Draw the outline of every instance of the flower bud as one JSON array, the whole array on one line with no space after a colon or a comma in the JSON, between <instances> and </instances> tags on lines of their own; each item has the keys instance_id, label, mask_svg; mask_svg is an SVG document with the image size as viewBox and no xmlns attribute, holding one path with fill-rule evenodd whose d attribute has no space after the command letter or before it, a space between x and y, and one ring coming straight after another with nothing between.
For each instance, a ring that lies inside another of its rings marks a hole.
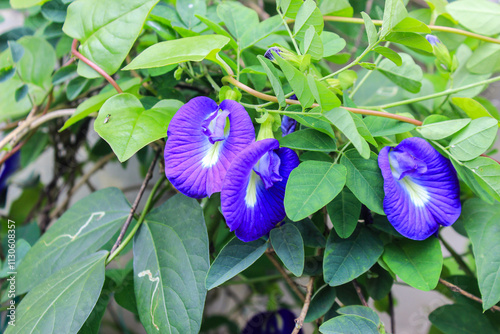
<instances>
[{"instance_id":1,"label":"flower bud","mask_svg":"<svg viewBox=\"0 0 500 334\"><path fill-rule=\"evenodd\" d=\"M453 64L452 59L448 50L444 44L434 35L427 35L426 38L428 42L432 45L433 52L436 57L437 62L436 63L437 67L442 69L448 72L453 72Z\"/></svg>"}]
</instances>

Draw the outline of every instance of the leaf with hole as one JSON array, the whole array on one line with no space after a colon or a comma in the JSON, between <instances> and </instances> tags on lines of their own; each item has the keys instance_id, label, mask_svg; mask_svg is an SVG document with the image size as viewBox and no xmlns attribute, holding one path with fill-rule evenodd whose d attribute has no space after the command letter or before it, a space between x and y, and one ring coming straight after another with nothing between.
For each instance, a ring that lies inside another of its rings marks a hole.
<instances>
[{"instance_id":1,"label":"leaf with hole","mask_svg":"<svg viewBox=\"0 0 500 334\"><path fill-rule=\"evenodd\" d=\"M146 111L138 99L133 94L123 93L111 98L104 103L94 124L94 128L99 135L108 142L121 162L126 161L142 148L153 141L166 137L169 123L172 118L177 111L183 104L177 100L163 100L159 102L150 109Z\"/></svg>"}]
</instances>

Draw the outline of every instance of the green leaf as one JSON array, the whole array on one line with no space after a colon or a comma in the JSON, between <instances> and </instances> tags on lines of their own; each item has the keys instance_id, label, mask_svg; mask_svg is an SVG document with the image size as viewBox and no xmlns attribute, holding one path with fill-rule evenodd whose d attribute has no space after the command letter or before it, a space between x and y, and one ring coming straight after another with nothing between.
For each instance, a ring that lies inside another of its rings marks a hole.
<instances>
[{"instance_id":1,"label":"green leaf","mask_svg":"<svg viewBox=\"0 0 500 334\"><path fill-rule=\"evenodd\" d=\"M67 18L63 27L64 34L80 41L79 51L86 57L109 74L113 74L119 69L139 35L150 11L159 0L123 0L118 3L113 0L81 0L72 2L68 7ZM78 67L78 72L82 77L93 78L100 77L100 75L80 60Z\"/></svg>"},{"instance_id":2,"label":"green leaf","mask_svg":"<svg viewBox=\"0 0 500 334\"><path fill-rule=\"evenodd\" d=\"M287 224L291 224L295 226L299 230L303 240L305 246L312 247L318 247L322 248L326 245L326 240L322 233L318 229L314 223L308 218L295 222L287 220Z\"/></svg>"},{"instance_id":3,"label":"green leaf","mask_svg":"<svg viewBox=\"0 0 500 334\"><path fill-rule=\"evenodd\" d=\"M369 143L375 146L379 146L368 129L361 116L362 115L352 114L351 115L355 123L357 129L360 135ZM346 99L346 95L344 95L344 100Z\"/></svg>"},{"instance_id":4,"label":"green leaf","mask_svg":"<svg viewBox=\"0 0 500 334\"><path fill-rule=\"evenodd\" d=\"M15 9L22 9L32 7L41 3L45 1L46 0L10 0L10 5Z\"/></svg>"},{"instance_id":5,"label":"green leaf","mask_svg":"<svg viewBox=\"0 0 500 334\"><path fill-rule=\"evenodd\" d=\"M46 40L39 37L29 36L25 36L16 42L24 48L24 55L17 64L17 68L22 79L26 83L30 83L44 89L45 91L49 89L51 84L51 75L54 69L56 62L56 57L55 52L51 45Z\"/></svg>"},{"instance_id":6,"label":"green leaf","mask_svg":"<svg viewBox=\"0 0 500 334\"><path fill-rule=\"evenodd\" d=\"M313 151L326 152L331 152L337 149L335 141L329 136L313 129L304 129L306 130L296 131L284 137L278 139L281 147L286 147L294 149Z\"/></svg>"},{"instance_id":7,"label":"green leaf","mask_svg":"<svg viewBox=\"0 0 500 334\"><path fill-rule=\"evenodd\" d=\"M220 285L238 274L250 266L262 256L267 248L267 243L263 238L250 242L244 242L235 237L230 242L226 244L212 264L206 278L206 286L208 290L210 290Z\"/></svg>"},{"instance_id":8,"label":"green leaf","mask_svg":"<svg viewBox=\"0 0 500 334\"><path fill-rule=\"evenodd\" d=\"M357 129L356 125L350 112L342 108L336 108L325 112L324 117L328 120L344 134L352 143L361 156L368 159L370 155L370 150L368 144L364 138L360 135Z\"/></svg>"},{"instance_id":9,"label":"green leaf","mask_svg":"<svg viewBox=\"0 0 500 334\"><path fill-rule=\"evenodd\" d=\"M303 3L303 0L278 0L277 3L281 10L284 16L294 19L295 19L298 12Z\"/></svg>"},{"instance_id":10,"label":"green leaf","mask_svg":"<svg viewBox=\"0 0 500 334\"><path fill-rule=\"evenodd\" d=\"M89 88L92 82L90 80L83 77L76 77L69 82L66 88L66 96L69 101L73 101L75 99L84 91Z\"/></svg>"},{"instance_id":11,"label":"green leaf","mask_svg":"<svg viewBox=\"0 0 500 334\"><path fill-rule=\"evenodd\" d=\"M406 17L399 23L393 28L393 31L400 32L404 32L425 33L429 34L432 32L430 28L424 23L412 17Z\"/></svg>"},{"instance_id":12,"label":"green leaf","mask_svg":"<svg viewBox=\"0 0 500 334\"><path fill-rule=\"evenodd\" d=\"M489 78L491 75L490 73L486 74L473 74L468 70L466 65L472 54L472 52L467 45L461 44L458 48L455 54L457 58L458 62L458 66L457 70L453 73L453 87L458 88L471 84L479 82ZM480 86L463 90L450 96L454 97L456 96L473 98L485 89L487 85Z\"/></svg>"},{"instance_id":13,"label":"green leaf","mask_svg":"<svg viewBox=\"0 0 500 334\"><path fill-rule=\"evenodd\" d=\"M431 140L439 140L444 139L450 136L459 131L470 123L471 119L467 118L462 119L458 119L439 122L426 124L425 119L422 126L418 127L417 129L422 135L424 137Z\"/></svg>"},{"instance_id":14,"label":"green leaf","mask_svg":"<svg viewBox=\"0 0 500 334\"><path fill-rule=\"evenodd\" d=\"M60 217L34 245L23 260L18 270L16 294L22 294L28 291L62 268L71 264L76 260L88 255L102 248L117 232L130 212L130 205L121 191L116 188L106 188L91 194L76 203Z\"/></svg>"},{"instance_id":15,"label":"green leaf","mask_svg":"<svg viewBox=\"0 0 500 334\"><path fill-rule=\"evenodd\" d=\"M376 70L380 71L383 74L393 82L399 86L412 93L418 93L422 85L423 73L421 68L414 61L410 55L404 53L400 53L401 59L402 57L403 64L399 67L391 61L387 59L383 59L380 63Z\"/></svg>"},{"instance_id":16,"label":"green leaf","mask_svg":"<svg viewBox=\"0 0 500 334\"><path fill-rule=\"evenodd\" d=\"M18 102L26 97L28 93L29 89L28 85L24 84L15 91L15 101Z\"/></svg>"},{"instance_id":17,"label":"green leaf","mask_svg":"<svg viewBox=\"0 0 500 334\"><path fill-rule=\"evenodd\" d=\"M25 51L24 52L24 47L20 44L14 41L8 41L7 43L12 57L12 61L15 63L19 62L23 56Z\"/></svg>"},{"instance_id":18,"label":"green leaf","mask_svg":"<svg viewBox=\"0 0 500 334\"><path fill-rule=\"evenodd\" d=\"M324 279L330 286L336 286L344 284L360 276L376 263L379 258L382 254L384 249L382 241L374 234L366 228L361 228L353 234L348 239L342 239L334 233L330 233L325 250L323 263Z\"/></svg>"},{"instance_id":19,"label":"green leaf","mask_svg":"<svg viewBox=\"0 0 500 334\"><path fill-rule=\"evenodd\" d=\"M147 215L143 224L134 238L134 282L137 307L142 324L148 333L157 333L161 327L162 333L197 333L200 329L206 294L205 279L209 266L209 243L202 209L196 200L180 194L173 197Z\"/></svg>"},{"instance_id":20,"label":"green leaf","mask_svg":"<svg viewBox=\"0 0 500 334\"><path fill-rule=\"evenodd\" d=\"M284 204L287 215L291 220L296 221L303 219L312 214L326 205L344 188L346 171L343 166L319 161L306 161L293 170L290 175L288 181L285 194Z\"/></svg>"},{"instance_id":21,"label":"green leaf","mask_svg":"<svg viewBox=\"0 0 500 334\"><path fill-rule=\"evenodd\" d=\"M353 17L353 9L350 4L348 0L321 0L320 3L319 8L323 15L341 16L346 17Z\"/></svg>"},{"instance_id":22,"label":"green leaf","mask_svg":"<svg viewBox=\"0 0 500 334\"><path fill-rule=\"evenodd\" d=\"M257 57L268 77L270 81L272 87L275 94L278 99L280 106L282 107L286 106L285 96L279 76L277 71L271 61L261 55L257 56Z\"/></svg>"},{"instance_id":23,"label":"green leaf","mask_svg":"<svg viewBox=\"0 0 500 334\"><path fill-rule=\"evenodd\" d=\"M429 314L429 321L444 334L474 334L478 333L485 334L491 334L498 333L498 329L494 328L489 321L487 316L473 306L465 304L455 304L451 305L445 305L438 308Z\"/></svg>"},{"instance_id":24,"label":"green leaf","mask_svg":"<svg viewBox=\"0 0 500 334\"><path fill-rule=\"evenodd\" d=\"M300 8L295 19L294 28L293 34L296 39L300 41L304 39L306 31L309 27L309 26L313 26L317 34L321 34L323 30L324 25L323 16L320 10L318 9L314 0L305 0L305 1Z\"/></svg>"},{"instance_id":25,"label":"green leaf","mask_svg":"<svg viewBox=\"0 0 500 334\"><path fill-rule=\"evenodd\" d=\"M464 0L453 2L447 5L446 9L449 14L462 25L476 33L487 35L494 35L500 33L500 21L497 19L500 14L500 5L484 0Z\"/></svg>"},{"instance_id":26,"label":"green leaf","mask_svg":"<svg viewBox=\"0 0 500 334\"><path fill-rule=\"evenodd\" d=\"M372 116L368 116L362 119L373 137L381 137L394 135L411 131L415 129L415 125L408 123L396 120L383 117Z\"/></svg>"},{"instance_id":27,"label":"green leaf","mask_svg":"<svg viewBox=\"0 0 500 334\"><path fill-rule=\"evenodd\" d=\"M386 297L391 290L393 285L394 279L389 272L378 265L376 265L370 269L371 275L367 275L366 286L367 291L371 297L375 300L380 300Z\"/></svg>"},{"instance_id":28,"label":"green leaf","mask_svg":"<svg viewBox=\"0 0 500 334\"><path fill-rule=\"evenodd\" d=\"M470 72L480 74L488 74L500 71L500 45L496 44L486 43L479 46L473 53L469 59L467 63L467 68Z\"/></svg>"},{"instance_id":29,"label":"green leaf","mask_svg":"<svg viewBox=\"0 0 500 334\"><path fill-rule=\"evenodd\" d=\"M52 77L52 83L53 85L57 85L61 84L78 76L77 71L76 73L77 67L77 66L72 64L67 66L63 67L56 71Z\"/></svg>"},{"instance_id":30,"label":"green leaf","mask_svg":"<svg viewBox=\"0 0 500 334\"><path fill-rule=\"evenodd\" d=\"M380 46L376 46L373 50L374 51L385 57L390 60L395 64L399 66L403 65L401 56L398 53L387 47Z\"/></svg>"},{"instance_id":31,"label":"green leaf","mask_svg":"<svg viewBox=\"0 0 500 334\"><path fill-rule=\"evenodd\" d=\"M486 151L495 140L498 128L498 122L496 119L489 117L483 117L473 120L463 129L453 137L450 143L450 153L459 160L466 161L474 159Z\"/></svg>"},{"instance_id":32,"label":"green leaf","mask_svg":"<svg viewBox=\"0 0 500 334\"><path fill-rule=\"evenodd\" d=\"M295 276L299 277L302 275L304 268L304 260L305 256L304 251L304 243L301 235L298 229L292 224L285 224L271 230L270 235L270 242L279 258L281 259L286 268L292 272Z\"/></svg>"},{"instance_id":33,"label":"green leaf","mask_svg":"<svg viewBox=\"0 0 500 334\"><path fill-rule=\"evenodd\" d=\"M99 298L96 303L91 313L83 325L78 332L78 334L94 334L98 333L101 326L102 319L107 309L110 299L110 294L112 293L116 283L112 280L106 277Z\"/></svg>"},{"instance_id":34,"label":"green leaf","mask_svg":"<svg viewBox=\"0 0 500 334\"><path fill-rule=\"evenodd\" d=\"M310 305L308 311L304 320L304 322L311 322L321 317L332 308L333 304L335 303L336 293L335 289L326 284L325 284L315 292L311 299Z\"/></svg>"},{"instance_id":35,"label":"green leaf","mask_svg":"<svg viewBox=\"0 0 500 334\"><path fill-rule=\"evenodd\" d=\"M346 45L346 41L342 38L336 34L328 31L323 31L320 36L322 41L323 47L323 56L324 58L332 56L338 53L343 50Z\"/></svg>"},{"instance_id":36,"label":"green leaf","mask_svg":"<svg viewBox=\"0 0 500 334\"><path fill-rule=\"evenodd\" d=\"M383 188L383 179L378 164L378 158L376 154L371 152L369 159L365 159L359 155L357 151L352 149L345 152L340 161L340 163L346 167L347 173L347 177L346 186L350 189L360 202L364 204L371 210L379 214L384 215L383 204L384 193Z\"/></svg>"},{"instance_id":37,"label":"green leaf","mask_svg":"<svg viewBox=\"0 0 500 334\"><path fill-rule=\"evenodd\" d=\"M333 318L327 321L320 326L320 332L324 334L336 334L340 333L359 334L379 334L378 328L371 320L355 315L342 315Z\"/></svg>"},{"instance_id":38,"label":"green leaf","mask_svg":"<svg viewBox=\"0 0 500 334\"><path fill-rule=\"evenodd\" d=\"M432 46L427 40L426 38L421 35L417 33L409 32L394 32L387 35L384 40L392 42L401 44L416 49L422 50L431 53L433 52Z\"/></svg>"},{"instance_id":39,"label":"green leaf","mask_svg":"<svg viewBox=\"0 0 500 334\"><path fill-rule=\"evenodd\" d=\"M300 41L300 49L303 54L307 54L311 55L312 59L317 60L322 59L324 54L323 45L322 41L320 37L313 26L309 26L305 33L304 41Z\"/></svg>"},{"instance_id":40,"label":"green leaf","mask_svg":"<svg viewBox=\"0 0 500 334\"><path fill-rule=\"evenodd\" d=\"M371 320L372 322L378 326L380 325L380 319L378 315L375 311L368 307L357 305L349 305L351 306L346 306L342 307L337 310L337 313L347 315L357 315L364 318Z\"/></svg>"},{"instance_id":41,"label":"green leaf","mask_svg":"<svg viewBox=\"0 0 500 334\"><path fill-rule=\"evenodd\" d=\"M288 116L294 119L301 124L307 127L312 128L328 135L335 140L335 135L332 129L331 124L322 118L320 118L313 116L307 116L307 113L304 113L304 115L294 114L289 114Z\"/></svg>"},{"instance_id":42,"label":"green leaf","mask_svg":"<svg viewBox=\"0 0 500 334\"><path fill-rule=\"evenodd\" d=\"M177 13L184 23L187 28L191 29L200 22L195 16L195 14L202 15L206 15L207 8L205 0L185 0L181 1L176 1L176 9Z\"/></svg>"},{"instance_id":43,"label":"green leaf","mask_svg":"<svg viewBox=\"0 0 500 334\"><path fill-rule=\"evenodd\" d=\"M2 83L9 80L10 79L16 74L16 70L13 66L9 66L1 69L0 70L0 83Z\"/></svg>"},{"instance_id":44,"label":"green leaf","mask_svg":"<svg viewBox=\"0 0 500 334\"><path fill-rule=\"evenodd\" d=\"M484 106L479 102L473 99L465 97L452 97L452 103L456 105L462 109L471 119L475 119L483 117L493 117Z\"/></svg>"},{"instance_id":45,"label":"green leaf","mask_svg":"<svg viewBox=\"0 0 500 334\"><path fill-rule=\"evenodd\" d=\"M236 40L240 41L247 31L253 27L258 25L259 21L257 13L253 10L249 8L238 2L229 1L223 2L217 6L217 13L219 17L225 24L230 33L234 36Z\"/></svg>"},{"instance_id":46,"label":"green leaf","mask_svg":"<svg viewBox=\"0 0 500 334\"><path fill-rule=\"evenodd\" d=\"M323 110L331 110L340 106L341 103L337 96L322 83L318 80L314 79L314 78L311 74L307 74L307 82L310 89L317 102L318 102Z\"/></svg>"},{"instance_id":47,"label":"green leaf","mask_svg":"<svg viewBox=\"0 0 500 334\"><path fill-rule=\"evenodd\" d=\"M53 22L62 23L66 20L67 5L60 0L51 0L51 1L44 3L41 8L41 12L44 17L48 20Z\"/></svg>"},{"instance_id":48,"label":"green leaf","mask_svg":"<svg viewBox=\"0 0 500 334\"><path fill-rule=\"evenodd\" d=\"M345 239L352 235L352 234L356 228L361 211L361 203L346 186L334 199L334 200L327 205L327 210L335 231L338 235L340 237Z\"/></svg>"},{"instance_id":49,"label":"green leaf","mask_svg":"<svg viewBox=\"0 0 500 334\"><path fill-rule=\"evenodd\" d=\"M469 161L465 162L461 167L467 169L471 173L472 178L476 180L482 190L487 192L489 195L494 197L498 201L500 201L500 164L494 160L488 157L481 157L481 156ZM463 180L470 186L467 178L462 177ZM460 177L462 175L459 170ZM474 191L474 187L471 187Z\"/></svg>"},{"instance_id":50,"label":"green leaf","mask_svg":"<svg viewBox=\"0 0 500 334\"><path fill-rule=\"evenodd\" d=\"M374 24L369 15L364 12L361 12L361 15L364 21L365 28L367 35L369 45L372 45L376 43L378 39L378 36L377 29Z\"/></svg>"},{"instance_id":51,"label":"green leaf","mask_svg":"<svg viewBox=\"0 0 500 334\"><path fill-rule=\"evenodd\" d=\"M314 97L309 86L308 85L306 76L300 71L285 60L283 59L274 52L272 52L276 61L279 65L289 83L301 104L303 108L307 108L311 107L314 101Z\"/></svg>"},{"instance_id":52,"label":"green leaf","mask_svg":"<svg viewBox=\"0 0 500 334\"><path fill-rule=\"evenodd\" d=\"M110 98L119 93L113 88L106 91L103 89L100 94L91 97L86 100L78 106L75 113L66 121L64 125L59 131L62 131L66 129L77 122L85 118L94 112L98 112L104 103ZM131 92L135 90L139 87L141 82L140 78L133 78L122 83L118 83L124 92Z\"/></svg>"},{"instance_id":53,"label":"green leaf","mask_svg":"<svg viewBox=\"0 0 500 334\"><path fill-rule=\"evenodd\" d=\"M441 248L438 238L432 238L422 241L417 241L405 239L395 240L390 244L386 245L383 260L395 274L399 276L404 282L415 288L425 291L430 291L436 287L441 273L443 262L443 257L441 252Z\"/></svg>"},{"instance_id":54,"label":"green leaf","mask_svg":"<svg viewBox=\"0 0 500 334\"><path fill-rule=\"evenodd\" d=\"M189 61L200 61L204 59L210 54L219 52L229 41L228 37L220 35L204 35L200 36L190 37L175 40L158 43L148 48L140 54L122 70L128 70L159 67Z\"/></svg>"},{"instance_id":55,"label":"green leaf","mask_svg":"<svg viewBox=\"0 0 500 334\"><path fill-rule=\"evenodd\" d=\"M283 21L279 15L276 15L261 22L256 25L248 27L251 29L245 29L245 31L241 38L240 45L240 49L243 50L251 46L272 34L279 29L283 25Z\"/></svg>"},{"instance_id":56,"label":"green leaf","mask_svg":"<svg viewBox=\"0 0 500 334\"><path fill-rule=\"evenodd\" d=\"M497 203L493 204L489 204L484 202L479 199L473 198L465 202L462 209L462 216L467 234L472 242L474 257L476 262L478 282L483 302L483 310L487 310L500 301L500 254L494 251L497 247L500 234L500 208Z\"/></svg>"},{"instance_id":57,"label":"green leaf","mask_svg":"<svg viewBox=\"0 0 500 334\"><path fill-rule=\"evenodd\" d=\"M111 98L104 103L94 124L95 131L104 139L108 142L120 161L122 162L127 160L134 155L137 151L155 140L166 137L169 123L173 116L182 105L182 102L175 100L163 100L159 102L149 110L145 110L139 99L132 94L124 93Z\"/></svg>"},{"instance_id":58,"label":"green leaf","mask_svg":"<svg viewBox=\"0 0 500 334\"><path fill-rule=\"evenodd\" d=\"M383 39L389 32L408 16L408 14L404 4L402 0L386 0L385 3L382 26L380 33L380 35Z\"/></svg>"},{"instance_id":59,"label":"green leaf","mask_svg":"<svg viewBox=\"0 0 500 334\"><path fill-rule=\"evenodd\" d=\"M17 307L15 326L8 326L5 334L26 333L77 333L87 319L98 299L105 279L105 261L109 252L101 251L74 263L54 273L42 283L31 290Z\"/></svg>"},{"instance_id":60,"label":"green leaf","mask_svg":"<svg viewBox=\"0 0 500 334\"><path fill-rule=\"evenodd\" d=\"M195 15L200 21L207 25L210 29L216 33L216 34L225 36L229 38L230 39L228 43L234 50L237 50L238 46L238 45L232 36L224 29L218 24L216 22L212 21L208 18L200 15Z\"/></svg>"}]
</instances>

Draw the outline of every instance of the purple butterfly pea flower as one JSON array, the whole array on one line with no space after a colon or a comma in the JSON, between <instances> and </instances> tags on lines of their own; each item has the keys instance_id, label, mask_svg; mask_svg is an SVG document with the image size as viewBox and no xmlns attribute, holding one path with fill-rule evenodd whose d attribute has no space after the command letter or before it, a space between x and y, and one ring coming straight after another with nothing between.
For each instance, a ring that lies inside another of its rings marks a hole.
<instances>
[{"instance_id":1,"label":"purple butterfly pea flower","mask_svg":"<svg viewBox=\"0 0 500 334\"><path fill-rule=\"evenodd\" d=\"M282 309L274 312L270 311L259 313L255 315L250 319L245 327L242 332L242 334L288 334L293 332L295 325L295 315L290 311L286 309ZM303 333L301 329L298 333Z\"/></svg>"},{"instance_id":2,"label":"purple butterfly pea flower","mask_svg":"<svg viewBox=\"0 0 500 334\"><path fill-rule=\"evenodd\" d=\"M389 221L399 233L408 238L416 240L423 240L436 233L440 226L450 226L457 220L460 215L461 210L459 182L453 165L426 141L420 138L406 138L396 148L384 147L379 154L378 161L384 180L384 189L385 195L383 205Z\"/></svg>"},{"instance_id":3,"label":"purple butterfly pea flower","mask_svg":"<svg viewBox=\"0 0 500 334\"><path fill-rule=\"evenodd\" d=\"M426 35L426 38L429 43L433 46L437 45L437 44L441 43L441 42L438 37L437 37L433 35L430 34Z\"/></svg>"},{"instance_id":4,"label":"purple butterfly pea flower","mask_svg":"<svg viewBox=\"0 0 500 334\"><path fill-rule=\"evenodd\" d=\"M171 121L167 132L168 136L164 154L165 162L165 173L172 185L185 195L195 198L203 198L221 190L223 181L230 164L237 154L243 150L256 139L252 122L245 109L237 101L225 100L218 106L212 99L205 97L198 97L191 100L179 109Z\"/></svg>"},{"instance_id":5,"label":"purple butterfly pea flower","mask_svg":"<svg viewBox=\"0 0 500 334\"><path fill-rule=\"evenodd\" d=\"M14 174L20 165L20 151L17 151L4 162L0 167L0 206L3 206L5 203L7 190L8 186L7 187L7 182L11 175Z\"/></svg>"},{"instance_id":6,"label":"purple butterfly pea flower","mask_svg":"<svg viewBox=\"0 0 500 334\"><path fill-rule=\"evenodd\" d=\"M278 47L271 47L265 52L264 57L272 61L276 60L275 59L273 53L272 55L272 51L273 51L278 55L283 58L280 54L281 54L282 50Z\"/></svg>"},{"instance_id":7,"label":"purple butterfly pea flower","mask_svg":"<svg viewBox=\"0 0 500 334\"><path fill-rule=\"evenodd\" d=\"M278 223L285 218L284 199L286 185L290 172L300 163L297 154L289 148L279 148L279 142L275 139L270 138L255 142L243 151L233 160L224 180L221 193L221 202L222 212L231 231L235 231L236 236L242 241L247 242L255 240L267 234Z\"/></svg>"},{"instance_id":8,"label":"purple butterfly pea flower","mask_svg":"<svg viewBox=\"0 0 500 334\"><path fill-rule=\"evenodd\" d=\"M282 119L281 124L282 136L285 136L294 132L296 128L297 122L296 120L285 115Z\"/></svg>"}]
</instances>

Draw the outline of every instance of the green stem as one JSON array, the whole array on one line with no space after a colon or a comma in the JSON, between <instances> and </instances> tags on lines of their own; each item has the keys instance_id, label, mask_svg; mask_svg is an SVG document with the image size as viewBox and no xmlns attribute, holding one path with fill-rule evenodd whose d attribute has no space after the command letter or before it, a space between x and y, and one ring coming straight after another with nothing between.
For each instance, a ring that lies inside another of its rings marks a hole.
<instances>
[{"instance_id":1,"label":"green stem","mask_svg":"<svg viewBox=\"0 0 500 334\"><path fill-rule=\"evenodd\" d=\"M489 84L500 80L500 76L492 78L457 88L445 90L445 91L429 95L401 101L396 102L378 106L364 106L359 108L368 109L386 109L390 108L409 104L436 98L439 97L452 94L476 87Z\"/></svg>"},{"instance_id":2,"label":"green stem","mask_svg":"<svg viewBox=\"0 0 500 334\"><path fill-rule=\"evenodd\" d=\"M340 158L343 154L347 147L350 146L351 142L350 140L349 142L344 145L344 146L338 153L333 164L336 164Z\"/></svg>"},{"instance_id":3,"label":"green stem","mask_svg":"<svg viewBox=\"0 0 500 334\"><path fill-rule=\"evenodd\" d=\"M165 179L161 177L156 183L153 188L148 198L144 208L136 224L117 249L110 255L106 261L107 266L128 244L132 239L142 223L146 215L149 211L152 204L152 201L157 190L161 186Z\"/></svg>"},{"instance_id":4,"label":"green stem","mask_svg":"<svg viewBox=\"0 0 500 334\"><path fill-rule=\"evenodd\" d=\"M491 43L500 44L500 40L493 38L481 35L455 28L448 27L444 26L428 25L429 28L433 31L438 31L451 33L465 36ZM324 21L337 22L341 22L359 24L364 24L364 20L360 18L339 17L335 16L324 16ZM382 26L382 20L373 20L373 23L377 26Z\"/></svg>"},{"instance_id":5,"label":"green stem","mask_svg":"<svg viewBox=\"0 0 500 334\"><path fill-rule=\"evenodd\" d=\"M373 70L368 70L363 77L359 82L354 88L350 95L351 99L353 98L356 93L359 89L373 72ZM382 55L379 55L376 59L374 63L376 65L378 65L382 59L383 58ZM388 42L383 46L388 47L390 44L390 42Z\"/></svg>"},{"instance_id":6,"label":"green stem","mask_svg":"<svg viewBox=\"0 0 500 334\"><path fill-rule=\"evenodd\" d=\"M238 42L237 55L236 59L237 63L237 71L236 78L239 82L240 73L240 69L241 65L240 64L240 60L241 52L239 43Z\"/></svg>"},{"instance_id":7,"label":"green stem","mask_svg":"<svg viewBox=\"0 0 500 334\"><path fill-rule=\"evenodd\" d=\"M278 7L277 9L278 13L281 17L284 25L291 39L297 54L300 55L301 55L300 49L299 48L288 25L287 21L285 20L284 16L279 9Z\"/></svg>"},{"instance_id":8,"label":"green stem","mask_svg":"<svg viewBox=\"0 0 500 334\"><path fill-rule=\"evenodd\" d=\"M472 277L475 277L475 275L462 258L443 238L442 235L439 235L439 239L440 239L444 247L448 250L451 255L455 260L461 269L468 275Z\"/></svg>"},{"instance_id":9,"label":"green stem","mask_svg":"<svg viewBox=\"0 0 500 334\"><path fill-rule=\"evenodd\" d=\"M279 114L286 115L288 114L293 115L312 116L324 116L324 114L320 113L315 113L297 112L288 111L276 110L258 110L258 112L262 112L262 113L266 112Z\"/></svg>"},{"instance_id":10,"label":"green stem","mask_svg":"<svg viewBox=\"0 0 500 334\"><path fill-rule=\"evenodd\" d=\"M372 49L374 47L380 43L380 41L378 41L373 44L367 46L367 47L354 61L342 68L333 73L330 74L320 79L320 80L324 80L334 76L354 66L359 64L359 63Z\"/></svg>"}]
</instances>

